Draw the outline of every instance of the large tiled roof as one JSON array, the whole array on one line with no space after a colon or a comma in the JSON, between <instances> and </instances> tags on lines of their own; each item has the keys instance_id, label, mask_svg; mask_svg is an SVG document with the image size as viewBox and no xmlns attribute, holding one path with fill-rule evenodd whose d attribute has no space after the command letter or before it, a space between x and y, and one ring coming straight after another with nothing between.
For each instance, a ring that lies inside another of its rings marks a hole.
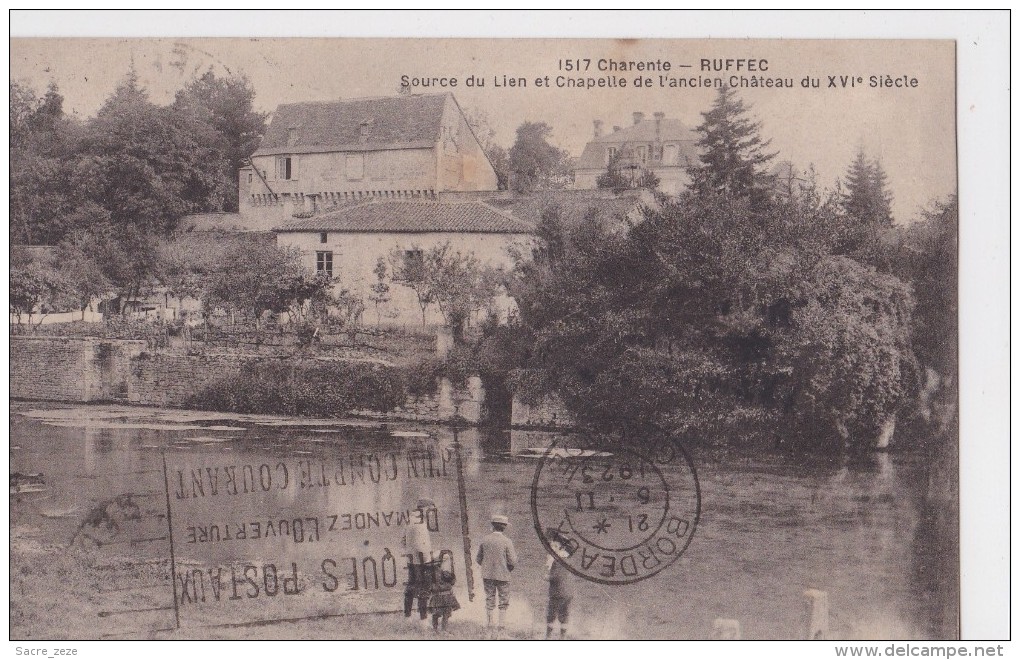
<instances>
[{"instance_id":1,"label":"large tiled roof","mask_svg":"<svg viewBox=\"0 0 1020 660\"><path fill-rule=\"evenodd\" d=\"M575 169L606 169L606 149L610 146L616 146L627 143L680 142L680 164L684 163L684 157L696 159L696 150L694 144L699 138L698 134L684 125L680 120L665 118L659 122L658 133L656 127L657 120L646 120L596 138L588 143L578 160Z\"/></svg>"},{"instance_id":2,"label":"large tiled roof","mask_svg":"<svg viewBox=\"0 0 1020 660\"><path fill-rule=\"evenodd\" d=\"M328 102L309 102L280 105L274 113L269 126L255 156L285 153L317 153L333 151L375 150L385 148L428 148L435 144L439 137L442 113L449 94L438 94L357 99Z\"/></svg>"},{"instance_id":3,"label":"large tiled roof","mask_svg":"<svg viewBox=\"0 0 1020 660\"><path fill-rule=\"evenodd\" d=\"M602 190L562 190L560 191L536 191L526 195L516 195L505 198L488 200L489 204L518 218L537 225L541 220L542 215L553 208L558 209L561 221L568 226L576 226L588 221L592 213L611 226L625 227L640 218L641 208L655 203L650 195L635 191L618 195Z\"/></svg>"},{"instance_id":4,"label":"large tiled roof","mask_svg":"<svg viewBox=\"0 0 1020 660\"><path fill-rule=\"evenodd\" d=\"M535 228L531 222L515 217L488 204L480 201L460 202L414 201L371 201L296 221L276 228L276 232L305 231L403 233L490 233L523 234L533 233Z\"/></svg>"}]
</instances>

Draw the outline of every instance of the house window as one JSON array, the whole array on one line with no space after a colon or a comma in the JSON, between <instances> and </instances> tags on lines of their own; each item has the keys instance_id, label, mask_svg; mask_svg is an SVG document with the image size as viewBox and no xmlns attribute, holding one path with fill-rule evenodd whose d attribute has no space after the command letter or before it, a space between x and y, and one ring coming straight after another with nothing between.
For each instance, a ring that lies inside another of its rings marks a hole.
<instances>
[{"instance_id":1,"label":"house window","mask_svg":"<svg viewBox=\"0 0 1020 660\"><path fill-rule=\"evenodd\" d=\"M253 179L253 177L252 173L248 173L248 182L249 184L252 183Z\"/></svg>"},{"instance_id":2,"label":"house window","mask_svg":"<svg viewBox=\"0 0 1020 660\"><path fill-rule=\"evenodd\" d=\"M637 150L638 152L638 158L641 164L646 164L648 156L648 150L646 146L639 146Z\"/></svg>"},{"instance_id":3,"label":"house window","mask_svg":"<svg viewBox=\"0 0 1020 660\"><path fill-rule=\"evenodd\" d=\"M316 274L324 273L331 278L333 277L333 251L318 251L316 254Z\"/></svg>"},{"instance_id":4,"label":"house window","mask_svg":"<svg viewBox=\"0 0 1020 660\"><path fill-rule=\"evenodd\" d=\"M364 158L363 154L351 154L346 156L346 178L349 180L361 180L364 176Z\"/></svg>"},{"instance_id":5,"label":"house window","mask_svg":"<svg viewBox=\"0 0 1020 660\"><path fill-rule=\"evenodd\" d=\"M277 180L289 180L297 178L292 157L277 157Z\"/></svg>"},{"instance_id":6,"label":"house window","mask_svg":"<svg viewBox=\"0 0 1020 660\"><path fill-rule=\"evenodd\" d=\"M326 232L320 232L319 242L323 244L327 243L328 235Z\"/></svg>"},{"instance_id":7,"label":"house window","mask_svg":"<svg viewBox=\"0 0 1020 660\"><path fill-rule=\"evenodd\" d=\"M607 165L616 157L617 153L617 147L609 147L607 151L608 156L607 159Z\"/></svg>"}]
</instances>

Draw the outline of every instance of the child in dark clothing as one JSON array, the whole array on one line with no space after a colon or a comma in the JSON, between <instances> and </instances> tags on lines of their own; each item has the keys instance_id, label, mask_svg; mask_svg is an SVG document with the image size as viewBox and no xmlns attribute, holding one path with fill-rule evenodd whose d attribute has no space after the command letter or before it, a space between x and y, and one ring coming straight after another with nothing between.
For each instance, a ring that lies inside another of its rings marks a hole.
<instances>
[{"instance_id":1,"label":"child in dark clothing","mask_svg":"<svg viewBox=\"0 0 1020 660\"><path fill-rule=\"evenodd\" d=\"M546 639L551 639L554 631L554 625L558 620L560 628L559 633L560 639L565 639L567 635L570 607L574 594L574 588L572 576L563 564L550 555L547 561L547 568L548 572L546 578L549 582ZM560 557L565 559L572 554L571 550L576 548L576 544L572 544L560 535L556 534L550 537L550 549Z\"/></svg>"},{"instance_id":2,"label":"child in dark clothing","mask_svg":"<svg viewBox=\"0 0 1020 660\"><path fill-rule=\"evenodd\" d=\"M433 592L428 606L432 612L432 621L434 630L446 631L449 620L452 612L460 608L459 603L452 591L455 581L455 577L451 570L440 569L433 585Z\"/></svg>"}]
</instances>

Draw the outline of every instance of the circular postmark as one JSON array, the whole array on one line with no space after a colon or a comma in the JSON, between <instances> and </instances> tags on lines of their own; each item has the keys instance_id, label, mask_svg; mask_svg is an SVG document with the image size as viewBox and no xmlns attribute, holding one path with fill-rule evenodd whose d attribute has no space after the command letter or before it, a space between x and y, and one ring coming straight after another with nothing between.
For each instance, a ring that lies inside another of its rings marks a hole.
<instances>
[{"instance_id":1,"label":"circular postmark","mask_svg":"<svg viewBox=\"0 0 1020 660\"><path fill-rule=\"evenodd\" d=\"M581 443L581 447L553 443L539 460L531 489L531 506L535 528L547 551L569 571L585 579L604 584L628 584L651 577L673 564L689 546L700 516L700 488L694 466L689 456L679 443L671 440L660 440L637 446L620 442Z\"/></svg>"}]
</instances>

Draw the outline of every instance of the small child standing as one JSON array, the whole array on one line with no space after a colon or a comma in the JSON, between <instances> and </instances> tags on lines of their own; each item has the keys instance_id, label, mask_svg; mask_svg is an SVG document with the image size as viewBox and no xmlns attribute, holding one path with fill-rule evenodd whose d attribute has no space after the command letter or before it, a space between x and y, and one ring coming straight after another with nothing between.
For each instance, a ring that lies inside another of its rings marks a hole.
<instances>
[{"instance_id":1,"label":"small child standing","mask_svg":"<svg viewBox=\"0 0 1020 660\"><path fill-rule=\"evenodd\" d=\"M567 635L570 607L574 592L572 576L563 564L550 554L547 561L547 578L549 585L546 639L552 639L555 621L560 623L559 638L564 640ZM571 555L571 544L557 533L550 537L550 546L554 553L564 559Z\"/></svg>"},{"instance_id":2,"label":"small child standing","mask_svg":"<svg viewBox=\"0 0 1020 660\"><path fill-rule=\"evenodd\" d=\"M438 632L439 630L446 631L452 612L460 608L460 604L452 591L455 581L455 577L452 571L441 567L433 584L433 592L429 603L429 607L432 613L432 621L434 630Z\"/></svg>"}]
</instances>

